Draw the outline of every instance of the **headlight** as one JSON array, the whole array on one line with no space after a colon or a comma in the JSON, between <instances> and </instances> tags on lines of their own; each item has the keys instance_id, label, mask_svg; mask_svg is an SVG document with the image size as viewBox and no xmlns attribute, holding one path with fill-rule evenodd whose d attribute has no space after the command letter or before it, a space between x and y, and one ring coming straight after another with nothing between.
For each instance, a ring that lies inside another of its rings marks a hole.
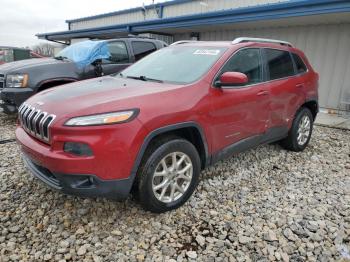
<instances>
[{"instance_id":1,"label":"headlight","mask_svg":"<svg viewBox=\"0 0 350 262\"><path fill-rule=\"evenodd\" d=\"M120 123L122 123L130 121L136 117L139 111L140 110L127 110L129 111L117 112L107 113L94 115L84 116L71 118L63 125L67 126L85 126L104 125Z\"/></svg>"},{"instance_id":2,"label":"headlight","mask_svg":"<svg viewBox=\"0 0 350 262\"><path fill-rule=\"evenodd\" d=\"M28 75L26 74L15 74L11 75L7 75L6 78L6 87L15 87L13 88L27 87L28 81Z\"/></svg>"}]
</instances>

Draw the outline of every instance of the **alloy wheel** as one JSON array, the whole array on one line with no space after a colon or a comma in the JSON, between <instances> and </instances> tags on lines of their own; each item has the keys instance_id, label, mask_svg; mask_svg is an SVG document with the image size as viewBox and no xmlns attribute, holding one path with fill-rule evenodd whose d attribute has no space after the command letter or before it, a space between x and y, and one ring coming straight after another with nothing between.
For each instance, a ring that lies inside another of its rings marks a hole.
<instances>
[{"instance_id":1,"label":"alloy wheel","mask_svg":"<svg viewBox=\"0 0 350 262\"><path fill-rule=\"evenodd\" d=\"M310 135L311 129L311 120L308 115L304 115L301 119L299 123L297 135L297 141L300 146L303 146L307 141Z\"/></svg>"},{"instance_id":2,"label":"alloy wheel","mask_svg":"<svg viewBox=\"0 0 350 262\"><path fill-rule=\"evenodd\" d=\"M193 174L193 165L191 160L189 156L184 153L180 152L174 152L165 156L158 164L156 168L153 176L152 185L152 189L155 196L158 200L164 203L170 203L175 201L182 197L188 189L191 183Z\"/></svg>"}]
</instances>

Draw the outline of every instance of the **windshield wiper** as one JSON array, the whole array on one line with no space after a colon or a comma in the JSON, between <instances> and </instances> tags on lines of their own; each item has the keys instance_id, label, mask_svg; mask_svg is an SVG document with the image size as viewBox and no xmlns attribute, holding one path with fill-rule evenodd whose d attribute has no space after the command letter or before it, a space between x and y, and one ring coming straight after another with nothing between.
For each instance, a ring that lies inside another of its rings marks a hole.
<instances>
[{"instance_id":1,"label":"windshield wiper","mask_svg":"<svg viewBox=\"0 0 350 262\"><path fill-rule=\"evenodd\" d=\"M151 81L161 83L163 83L163 81L158 79L150 78L149 78L145 76L126 76L127 78L139 80L144 81Z\"/></svg>"},{"instance_id":2,"label":"windshield wiper","mask_svg":"<svg viewBox=\"0 0 350 262\"><path fill-rule=\"evenodd\" d=\"M67 57L63 56L55 56L54 59L59 60L69 59Z\"/></svg>"}]
</instances>

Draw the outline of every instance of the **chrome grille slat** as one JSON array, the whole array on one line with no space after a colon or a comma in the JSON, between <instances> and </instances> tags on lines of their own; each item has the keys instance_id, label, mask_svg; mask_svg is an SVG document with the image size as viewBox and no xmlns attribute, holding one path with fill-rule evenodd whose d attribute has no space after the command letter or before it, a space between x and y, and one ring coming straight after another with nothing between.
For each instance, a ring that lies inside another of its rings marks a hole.
<instances>
[{"instance_id":1,"label":"chrome grille slat","mask_svg":"<svg viewBox=\"0 0 350 262\"><path fill-rule=\"evenodd\" d=\"M44 129L43 124L47 116L47 114L48 113L44 112L43 117L40 121L39 124L39 132L42 140L43 138L44 140Z\"/></svg>"},{"instance_id":2,"label":"chrome grille slat","mask_svg":"<svg viewBox=\"0 0 350 262\"><path fill-rule=\"evenodd\" d=\"M30 133L31 131L31 119L35 112L35 108L32 108L30 112L27 117L27 127L29 131Z\"/></svg>"},{"instance_id":3,"label":"chrome grille slat","mask_svg":"<svg viewBox=\"0 0 350 262\"><path fill-rule=\"evenodd\" d=\"M56 116L43 111L27 104L28 103L23 103L20 107L18 111L19 116L19 120L22 127L26 132L45 142L49 142L50 138L50 127Z\"/></svg>"},{"instance_id":4,"label":"chrome grille slat","mask_svg":"<svg viewBox=\"0 0 350 262\"><path fill-rule=\"evenodd\" d=\"M38 110L34 110L30 117L29 118L29 124L30 130L32 134L35 134L34 129L34 120L37 114L38 114Z\"/></svg>"},{"instance_id":5,"label":"chrome grille slat","mask_svg":"<svg viewBox=\"0 0 350 262\"><path fill-rule=\"evenodd\" d=\"M33 120L32 125L33 125L34 133L38 133L39 132L36 126L37 126L36 121L38 121L38 119L42 112L40 111L42 110L37 110L37 113Z\"/></svg>"},{"instance_id":6,"label":"chrome grille slat","mask_svg":"<svg viewBox=\"0 0 350 262\"><path fill-rule=\"evenodd\" d=\"M21 123L24 123L24 117L27 110L29 109L28 106L25 106L23 110L22 111L21 116L20 114Z\"/></svg>"},{"instance_id":7,"label":"chrome grille slat","mask_svg":"<svg viewBox=\"0 0 350 262\"><path fill-rule=\"evenodd\" d=\"M5 75L4 74L0 74L0 89L4 88L5 86Z\"/></svg>"},{"instance_id":8,"label":"chrome grille slat","mask_svg":"<svg viewBox=\"0 0 350 262\"><path fill-rule=\"evenodd\" d=\"M30 106L29 106L27 110L26 111L23 116L24 120L24 125L26 129L28 129L28 125L27 120L28 115L31 113L32 109Z\"/></svg>"}]
</instances>

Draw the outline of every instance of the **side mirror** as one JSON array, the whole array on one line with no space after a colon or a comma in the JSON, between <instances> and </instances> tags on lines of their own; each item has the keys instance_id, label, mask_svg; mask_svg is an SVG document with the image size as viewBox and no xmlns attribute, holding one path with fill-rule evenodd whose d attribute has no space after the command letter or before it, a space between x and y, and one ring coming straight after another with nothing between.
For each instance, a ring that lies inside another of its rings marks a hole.
<instances>
[{"instance_id":1,"label":"side mirror","mask_svg":"<svg viewBox=\"0 0 350 262\"><path fill-rule=\"evenodd\" d=\"M248 83L248 77L244 73L236 72L225 72L220 76L220 80L215 82L215 86L217 87L230 86L234 86L243 85Z\"/></svg>"},{"instance_id":2,"label":"side mirror","mask_svg":"<svg viewBox=\"0 0 350 262\"><path fill-rule=\"evenodd\" d=\"M96 76L99 77L104 75L102 64L102 59L99 59L95 60L92 64L94 67L94 71Z\"/></svg>"},{"instance_id":3,"label":"side mirror","mask_svg":"<svg viewBox=\"0 0 350 262\"><path fill-rule=\"evenodd\" d=\"M101 64L102 64L102 59L96 59L95 61L91 63L93 66L97 66Z\"/></svg>"}]
</instances>

